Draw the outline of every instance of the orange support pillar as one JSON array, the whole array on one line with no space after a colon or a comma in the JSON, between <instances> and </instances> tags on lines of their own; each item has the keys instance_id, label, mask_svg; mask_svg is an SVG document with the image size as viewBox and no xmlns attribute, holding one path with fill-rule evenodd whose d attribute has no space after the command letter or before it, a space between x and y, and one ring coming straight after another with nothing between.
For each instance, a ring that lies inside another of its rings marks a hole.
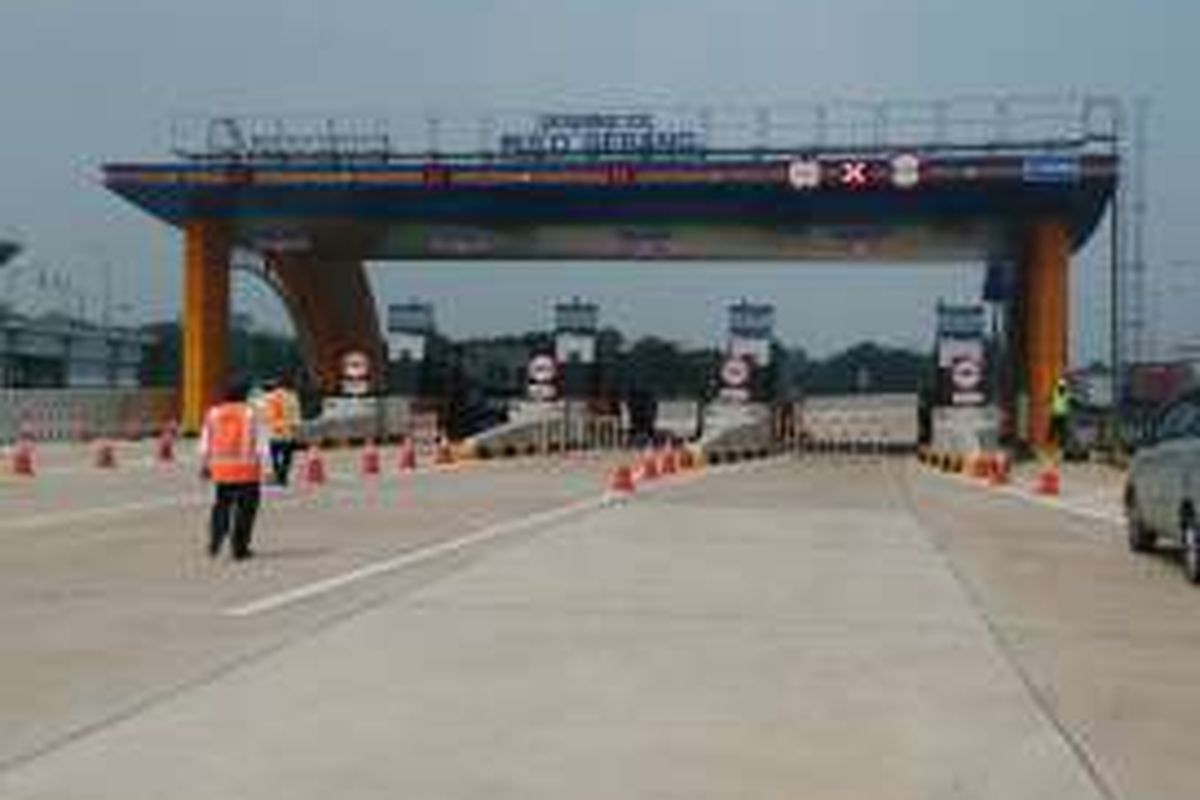
<instances>
[{"instance_id":1,"label":"orange support pillar","mask_svg":"<svg viewBox=\"0 0 1200 800\"><path fill-rule=\"evenodd\" d=\"M333 393L338 390L342 356L352 350L364 353L370 359L373 380L378 385L382 382L386 367L382 336L365 268L360 261L321 260L310 256L273 256L268 258L269 267L279 280L312 373L323 392Z\"/></svg>"},{"instance_id":2,"label":"orange support pillar","mask_svg":"<svg viewBox=\"0 0 1200 800\"><path fill-rule=\"evenodd\" d=\"M1055 382L1066 372L1068 355L1068 330L1069 292L1068 269L1070 253L1070 240L1065 226L1057 221L1044 221L1035 224L1031 230L1026 249L1024 290L1024 340L1026 364L1026 387L1029 399L1029 443L1036 452L1045 452L1050 446L1050 402Z\"/></svg>"},{"instance_id":3,"label":"orange support pillar","mask_svg":"<svg viewBox=\"0 0 1200 800\"><path fill-rule=\"evenodd\" d=\"M228 368L228 333L231 241L225 225L209 220L191 220L185 225L184 306L182 370L182 427L185 432L194 433L198 431L207 408L221 398Z\"/></svg>"}]
</instances>

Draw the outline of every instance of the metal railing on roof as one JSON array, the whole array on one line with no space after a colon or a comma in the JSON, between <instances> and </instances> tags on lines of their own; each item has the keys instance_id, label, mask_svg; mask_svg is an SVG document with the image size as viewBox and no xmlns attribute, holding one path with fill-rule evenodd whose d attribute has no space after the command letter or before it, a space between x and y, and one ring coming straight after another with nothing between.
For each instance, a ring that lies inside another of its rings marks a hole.
<instances>
[{"instance_id":1,"label":"metal railing on roof","mask_svg":"<svg viewBox=\"0 0 1200 800\"><path fill-rule=\"evenodd\" d=\"M1026 152L1069 149L1115 152L1124 114L1122 102L1111 96L975 96L916 102L890 101L841 101L753 107L691 107L518 110L484 112L432 111L397 118L338 116L183 116L173 120L170 151L183 160L201 162L364 162L481 161L542 158L592 160L637 156L702 158L725 155L759 155L916 150L924 152Z\"/></svg>"}]
</instances>

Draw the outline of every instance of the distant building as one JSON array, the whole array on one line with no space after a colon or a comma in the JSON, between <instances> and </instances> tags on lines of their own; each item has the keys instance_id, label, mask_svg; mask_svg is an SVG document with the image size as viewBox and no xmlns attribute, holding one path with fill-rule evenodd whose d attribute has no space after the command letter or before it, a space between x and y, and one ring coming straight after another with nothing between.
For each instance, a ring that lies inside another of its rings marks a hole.
<instances>
[{"instance_id":1,"label":"distant building","mask_svg":"<svg viewBox=\"0 0 1200 800\"><path fill-rule=\"evenodd\" d=\"M1197 386L1197 362L1181 360L1169 362L1141 363L1130 365L1126 376L1125 387L1125 402L1134 406L1157 407L1169 402Z\"/></svg>"},{"instance_id":2,"label":"distant building","mask_svg":"<svg viewBox=\"0 0 1200 800\"><path fill-rule=\"evenodd\" d=\"M129 328L105 328L58 313L29 317L0 307L0 388L131 388L139 385L139 371L152 338L140 330Z\"/></svg>"}]
</instances>

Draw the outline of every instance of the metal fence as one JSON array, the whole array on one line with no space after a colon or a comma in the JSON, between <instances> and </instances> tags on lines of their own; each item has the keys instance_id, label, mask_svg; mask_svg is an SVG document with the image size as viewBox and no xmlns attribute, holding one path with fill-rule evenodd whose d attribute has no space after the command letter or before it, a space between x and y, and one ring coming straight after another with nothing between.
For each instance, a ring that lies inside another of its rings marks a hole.
<instances>
[{"instance_id":1,"label":"metal fence","mask_svg":"<svg viewBox=\"0 0 1200 800\"><path fill-rule=\"evenodd\" d=\"M1112 151L1123 127L1124 105L1117 97L1094 95L1000 95L959 97L924 101L833 101L750 106L723 105L590 108L501 109L483 112L449 108L429 109L399 115L360 117L318 115L191 115L176 117L170 126L170 152L185 160L225 162L286 161L424 161L432 159L500 159L518 152L524 158L539 149L510 148L511 143L542 141L545 156L599 158L654 153L701 158L722 153L762 154L908 148L925 150L1045 150L1059 148L1095 148ZM595 147L571 148L572 137L598 143ZM554 148L555 136L566 149Z\"/></svg>"},{"instance_id":2,"label":"metal fence","mask_svg":"<svg viewBox=\"0 0 1200 800\"><path fill-rule=\"evenodd\" d=\"M176 421L178 414L177 392L170 390L146 389L61 389L39 390L1 389L0 394L0 442L8 443L24 438L40 441L84 439L97 436L138 438L155 434Z\"/></svg>"}]
</instances>

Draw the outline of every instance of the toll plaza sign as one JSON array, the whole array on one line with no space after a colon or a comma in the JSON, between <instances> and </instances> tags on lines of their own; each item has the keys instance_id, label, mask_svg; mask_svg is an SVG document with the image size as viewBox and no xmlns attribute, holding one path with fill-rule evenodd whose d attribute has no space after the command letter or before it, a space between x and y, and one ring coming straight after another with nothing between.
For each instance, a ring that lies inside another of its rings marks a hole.
<instances>
[{"instance_id":1,"label":"toll plaza sign","mask_svg":"<svg viewBox=\"0 0 1200 800\"><path fill-rule=\"evenodd\" d=\"M962 305L938 304L938 337L937 352L939 405L957 407L986 405L988 398L986 348L984 335L985 317L984 309L980 304Z\"/></svg>"},{"instance_id":2,"label":"toll plaza sign","mask_svg":"<svg viewBox=\"0 0 1200 800\"><path fill-rule=\"evenodd\" d=\"M557 380L559 373L558 365L554 358L547 354L536 354L531 359L527 368L527 374L529 379L528 392L530 399L543 402L553 401L558 396Z\"/></svg>"},{"instance_id":3,"label":"toll plaza sign","mask_svg":"<svg viewBox=\"0 0 1200 800\"><path fill-rule=\"evenodd\" d=\"M366 354L359 351L349 351L342 355L340 362L341 372L341 386L343 394L353 397L360 397L368 394L370 387L370 361Z\"/></svg>"},{"instance_id":4,"label":"toll plaza sign","mask_svg":"<svg viewBox=\"0 0 1200 800\"><path fill-rule=\"evenodd\" d=\"M704 137L697 131L683 127L664 125L650 113L557 113L537 115L531 128L524 131L501 133L498 142L501 155L508 158L557 157L575 156L596 159L608 156L629 156L694 154L704 149Z\"/></svg>"}]
</instances>

